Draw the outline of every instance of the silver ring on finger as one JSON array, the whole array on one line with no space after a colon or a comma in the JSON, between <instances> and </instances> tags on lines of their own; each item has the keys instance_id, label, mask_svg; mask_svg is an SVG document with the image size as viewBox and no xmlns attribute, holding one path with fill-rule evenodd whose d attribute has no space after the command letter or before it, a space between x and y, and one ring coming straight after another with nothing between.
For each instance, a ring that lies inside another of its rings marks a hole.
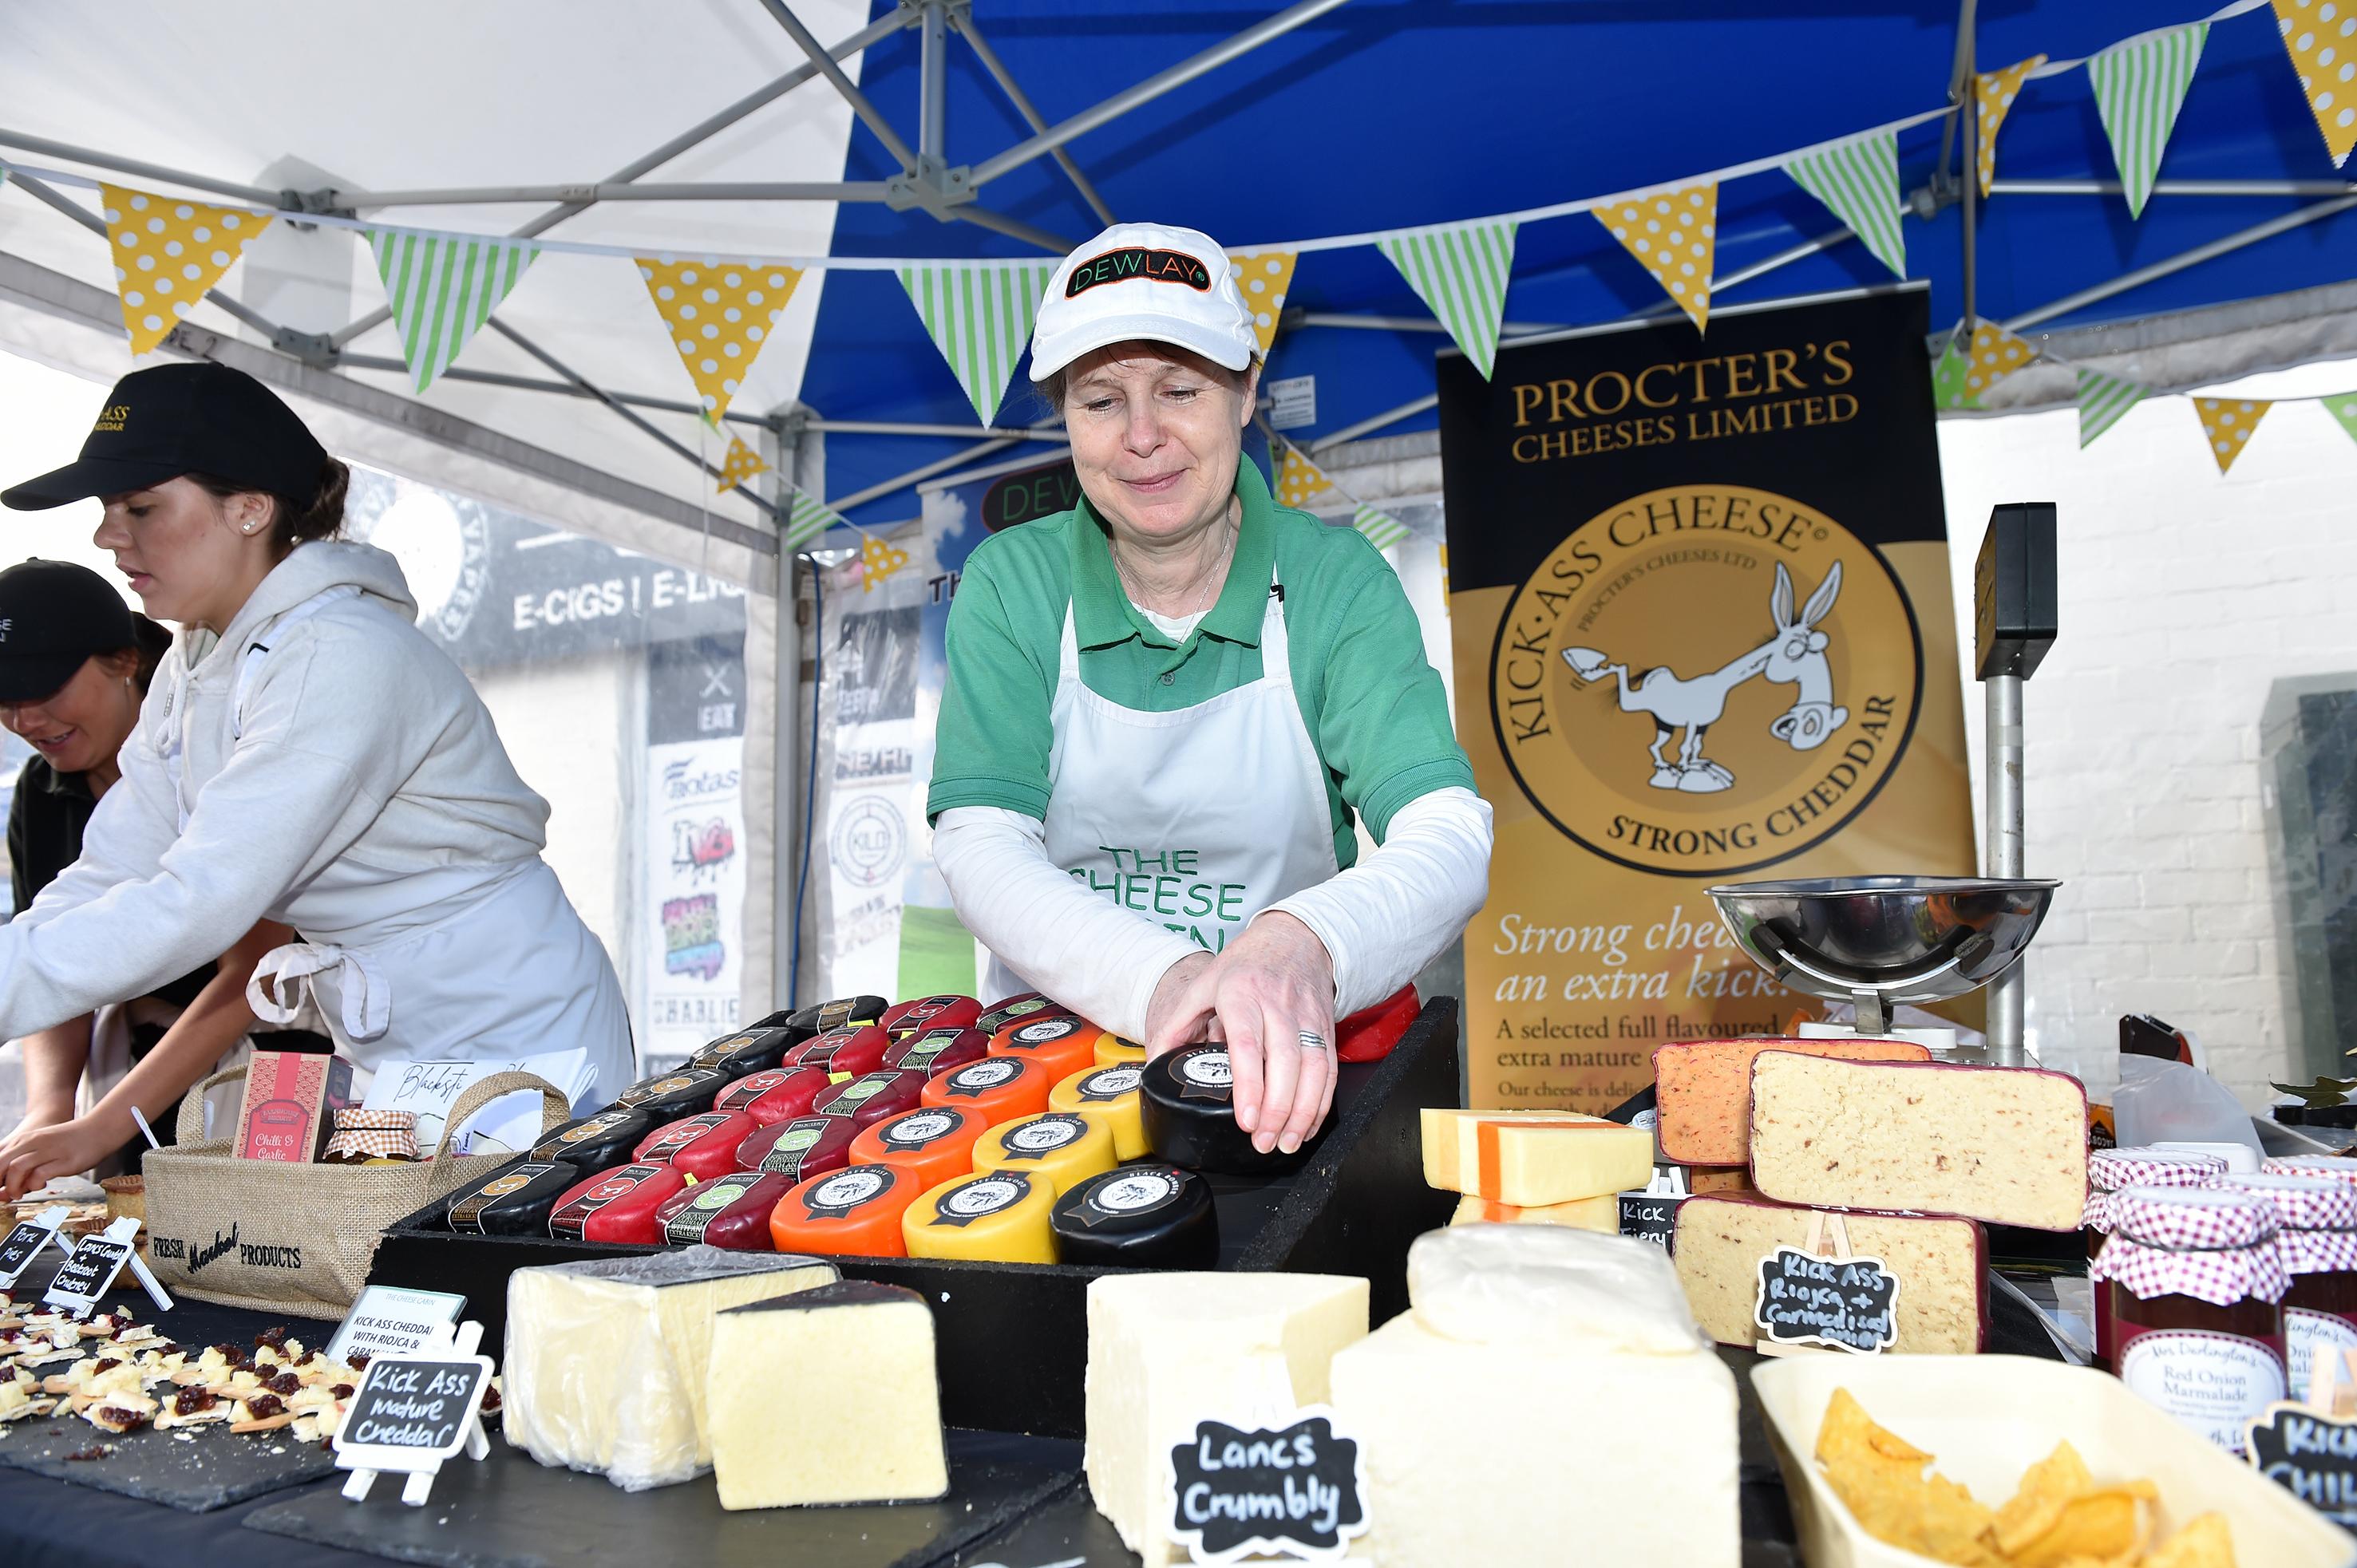
<instances>
[{"instance_id":1,"label":"silver ring on finger","mask_svg":"<svg viewBox=\"0 0 2357 1568\"><path fill-rule=\"evenodd\" d=\"M1299 1045L1306 1050L1324 1052L1331 1048L1329 1043L1321 1034L1311 1031L1300 1031L1297 1035Z\"/></svg>"}]
</instances>

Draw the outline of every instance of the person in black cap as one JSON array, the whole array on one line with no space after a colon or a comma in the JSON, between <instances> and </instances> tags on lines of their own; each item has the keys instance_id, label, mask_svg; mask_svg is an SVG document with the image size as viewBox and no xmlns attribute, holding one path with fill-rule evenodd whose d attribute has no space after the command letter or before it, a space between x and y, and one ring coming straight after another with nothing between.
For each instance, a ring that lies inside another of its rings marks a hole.
<instances>
[{"instance_id":1,"label":"person in black cap","mask_svg":"<svg viewBox=\"0 0 2357 1568\"><path fill-rule=\"evenodd\" d=\"M8 814L6 838L16 908L22 909L81 853L84 831L97 802L119 779L118 753L133 729L169 633L129 607L98 574L70 563L32 560L0 572L0 723L37 751L20 772ZM235 1049L253 1020L243 990L256 959L292 936L286 928L264 920L218 965L209 962L121 1004L102 1019L89 1013L21 1040L28 1104L24 1121L0 1145L0 1186L13 1169L20 1187L112 1163L135 1172L145 1146L130 1112L137 1105L165 1143L172 1141L179 1098ZM77 1088L87 1069L96 1101L89 1113L75 1116ZM135 1067L126 1078L115 1052L92 1049L102 1038L119 1043Z\"/></svg>"},{"instance_id":2,"label":"person in black cap","mask_svg":"<svg viewBox=\"0 0 2357 1568\"><path fill-rule=\"evenodd\" d=\"M284 402L243 372L201 360L140 371L115 384L75 463L0 492L0 505L28 510L101 497L104 514L96 534L151 616L181 625L121 757L121 781L100 800L81 856L0 932L0 1038L45 1027L179 975L266 916L301 934L263 956L246 994L258 1019L291 1023L308 993L341 1053L370 1072L394 1061L504 1059L581 1047L597 1076L576 1112L603 1104L634 1078L628 1018L611 963L541 856L549 807L517 775L480 699L457 666L414 626L415 604L391 554L339 537L347 475Z\"/></svg>"}]
</instances>

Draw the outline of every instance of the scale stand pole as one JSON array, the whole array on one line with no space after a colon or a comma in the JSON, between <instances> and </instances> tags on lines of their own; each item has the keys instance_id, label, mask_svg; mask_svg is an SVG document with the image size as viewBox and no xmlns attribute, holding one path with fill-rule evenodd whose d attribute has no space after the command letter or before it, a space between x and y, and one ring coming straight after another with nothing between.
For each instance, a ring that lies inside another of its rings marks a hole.
<instances>
[{"instance_id":1,"label":"scale stand pole","mask_svg":"<svg viewBox=\"0 0 2357 1568\"><path fill-rule=\"evenodd\" d=\"M2014 880L2024 876L2024 785L2023 678L2018 675L1995 675L1985 682L1986 785L1984 875ZM1993 1064L2004 1067L2026 1066L2025 956L1986 986L1986 1037Z\"/></svg>"},{"instance_id":2,"label":"scale stand pole","mask_svg":"<svg viewBox=\"0 0 2357 1568\"><path fill-rule=\"evenodd\" d=\"M2015 880L2024 876L2024 685L2056 639L2058 618L2057 518L2052 502L2005 503L1993 508L1975 568L1975 676L1986 685L1986 812L1983 835L1985 876ZM2025 972L2021 960L1987 985L1986 1037L1992 1064L2007 1067L2027 1066Z\"/></svg>"}]
</instances>

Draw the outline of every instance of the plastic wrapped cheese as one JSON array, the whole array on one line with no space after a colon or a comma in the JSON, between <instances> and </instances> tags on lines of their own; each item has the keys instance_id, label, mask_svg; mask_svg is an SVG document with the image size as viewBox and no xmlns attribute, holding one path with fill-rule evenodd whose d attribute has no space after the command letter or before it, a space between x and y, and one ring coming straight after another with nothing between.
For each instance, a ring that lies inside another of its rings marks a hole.
<instances>
[{"instance_id":1,"label":"plastic wrapped cheese","mask_svg":"<svg viewBox=\"0 0 2357 1568\"><path fill-rule=\"evenodd\" d=\"M711 1463L705 1404L712 1320L722 1310L832 1283L839 1276L832 1264L807 1257L732 1251L697 1245L673 1252L519 1269L511 1275L502 1386L506 1438L544 1464L600 1473L628 1491L688 1480Z\"/></svg>"},{"instance_id":2,"label":"plastic wrapped cheese","mask_svg":"<svg viewBox=\"0 0 2357 1568\"><path fill-rule=\"evenodd\" d=\"M1634 1353L1684 1355L1706 1344L1663 1249L1640 1240L1559 1227L1471 1224L1426 1233L1408 1250L1407 1278L1412 1310L1423 1326L1446 1337L1474 1344L1570 1343Z\"/></svg>"}]
</instances>

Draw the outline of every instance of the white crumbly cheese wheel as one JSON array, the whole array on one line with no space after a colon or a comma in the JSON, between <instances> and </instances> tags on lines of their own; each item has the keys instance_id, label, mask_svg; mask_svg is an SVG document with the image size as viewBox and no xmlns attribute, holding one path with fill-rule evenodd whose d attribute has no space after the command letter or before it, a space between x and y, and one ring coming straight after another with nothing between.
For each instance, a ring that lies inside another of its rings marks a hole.
<instances>
[{"instance_id":1,"label":"white crumbly cheese wheel","mask_svg":"<svg viewBox=\"0 0 2357 1568\"><path fill-rule=\"evenodd\" d=\"M1426 1233L1410 1246L1407 1275L1412 1311L1420 1324L1444 1337L1472 1344L1603 1347L1636 1354L1683 1355L1703 1344L1673 1267L1661 1248L1640 1240L1561 1227L1469 1224Z\"/></svg>"}]
</instances>

